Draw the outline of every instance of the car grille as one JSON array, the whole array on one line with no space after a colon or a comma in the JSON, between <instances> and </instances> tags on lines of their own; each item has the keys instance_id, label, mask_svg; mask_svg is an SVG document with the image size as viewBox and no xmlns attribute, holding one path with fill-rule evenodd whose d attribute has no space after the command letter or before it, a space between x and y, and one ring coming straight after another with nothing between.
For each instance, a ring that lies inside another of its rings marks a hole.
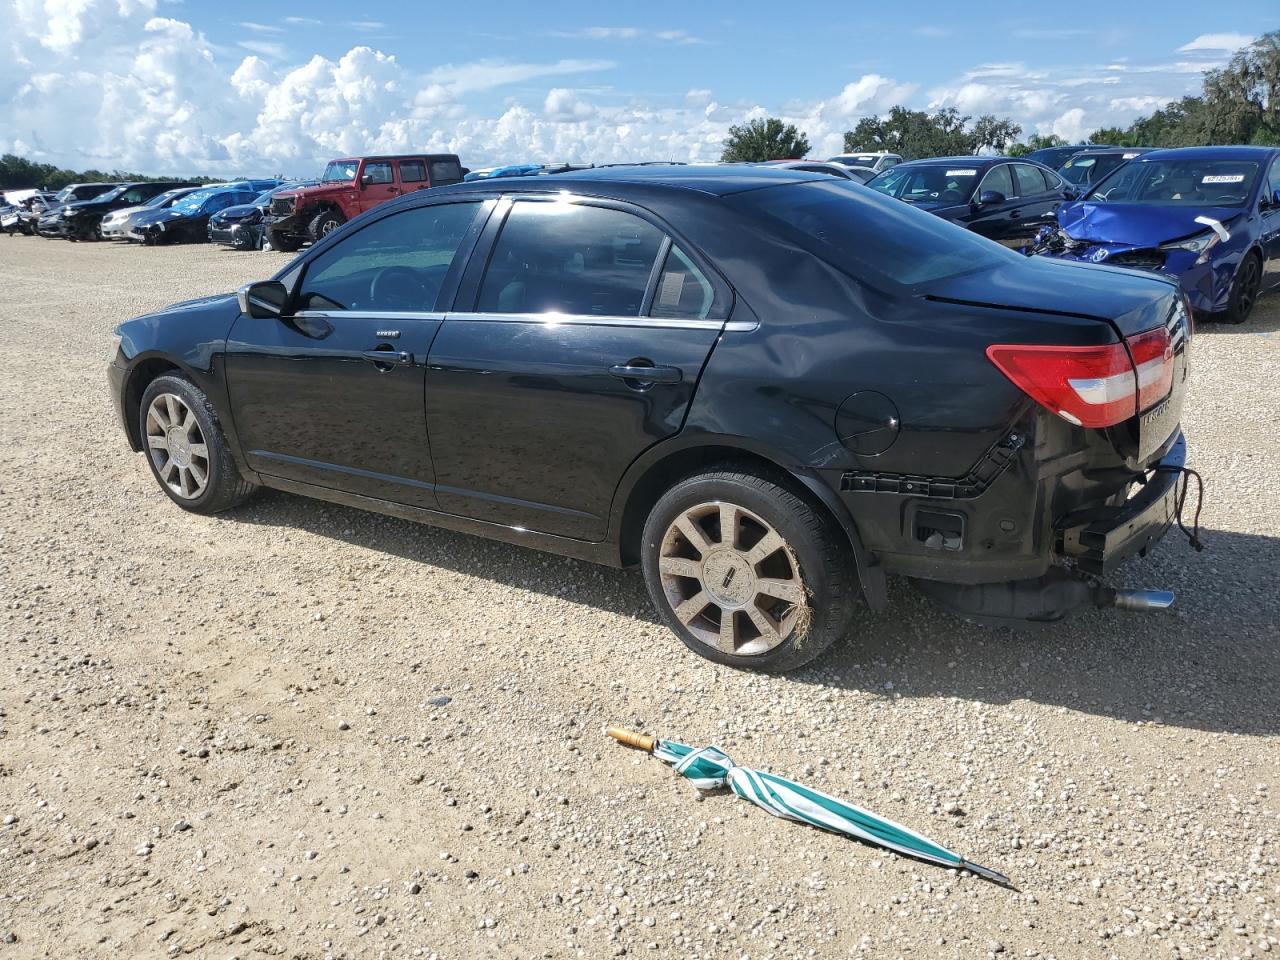
<instances>
[{"instance_id":1,"label":"car grille","mask_svg":"<svg viewBox=\"0 0 1280 960\"><path fill-rule=\"evenodd\" d=\"M1139 249L1119 252L1107 258L1105 262L1111 265L1131 267L1152 270L1162 270L1165 264L1165 255L1162 251L1154 249Z\"/></svg>"},{"instance_id":2,"label":"car grille","mask_svg":"<svg viewBox=\"0 0 1280 960\"><path fill-rule=\"evenodd\" d=\"M277 197L272 199L270 210L271 214L275 216L288 216L293 214L294 210L294 199L291 197Z\"/></svg>"}]
</instances>

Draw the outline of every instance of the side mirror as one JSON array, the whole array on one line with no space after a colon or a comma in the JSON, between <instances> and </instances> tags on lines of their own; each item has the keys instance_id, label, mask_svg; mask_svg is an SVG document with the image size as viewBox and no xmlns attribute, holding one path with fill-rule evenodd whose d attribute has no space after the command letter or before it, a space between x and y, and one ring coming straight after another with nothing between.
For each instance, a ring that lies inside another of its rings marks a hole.
<instances>
[{"instance_id":1,"label":"side mirror","mask_svg":"<svg viewBox=\"0 0 1280 960\"><path fill-rule=\"evenodd\" d=\"M363 189L372 183L371 175L366 173L361 176L359 182L360 189Z\"/></svg>"},{"instance_id":2,"label":"side mirror","mask_svg":"<svg viewBox=\"0 0 1280 960\"><path fill-rule=\"evenodd\" d=\"M283 315L288 295L284 284L278 281L262 281L243 285L237 293L241 313L254 319L275 319Z\"/></svg>"},{"instance_id":3,"label":"side mirror","mask_svg":"<svg viewBox=\"0 0 1280 960\"><path fill-rule=\"evenodd\" d=\"M1003 204L1006 200L1005 195L998 191L990 190L986 190L981 192L978 199L978 206L996 205Z\"/></svg>"}]
</instances>

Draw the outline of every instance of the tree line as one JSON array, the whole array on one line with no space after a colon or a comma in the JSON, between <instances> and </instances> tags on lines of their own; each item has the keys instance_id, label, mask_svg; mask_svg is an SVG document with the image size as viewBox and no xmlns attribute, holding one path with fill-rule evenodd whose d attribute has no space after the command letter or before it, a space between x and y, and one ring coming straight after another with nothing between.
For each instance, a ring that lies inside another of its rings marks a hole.
<instances>
[{"instance_id":1,"label":"tree line","mask_svg":"<svg viewBox=\"0 0 1280 960\"><path fill-rule=\"evenodd\" d=\"M1089 143L1122 146L1172 147L1229 144L1280 145L1280 31L1271 31L1235 53L1226 67L1205 72L1202 93L1172 102L1124 128L1112 127L1095 130L1088 138ZM1067 141L1056 135L1033 134L1020 141L1021 127L1009 119L987 114L974 118L949 107L931 113L894 106L885 117L865 117L843 137L845 152L893 152L907 159L992 152L1021 156L1043 147L1067 145ZM770 117L731 127L721 160L758 162L774 159L805 157L811 146L807 136L795 126Z\"/></svg>"},{"instance_id":2,"label":"tree line","mask_svg":"<svg viewBox=\"0 0 1280 960\"><path fill-rule=\"evenodd\" d=\"M182 177L153 176L118 170L104 171L93 169L78 171L58 167L52 164L35 162L12 154L4 154L0 159L0 188L11 189L41 188L55 191L72 183L115 182L134 182L164 180L179 180L195 183L221 182L220 178L204 176Z\"/></svg>"}]
</instances>

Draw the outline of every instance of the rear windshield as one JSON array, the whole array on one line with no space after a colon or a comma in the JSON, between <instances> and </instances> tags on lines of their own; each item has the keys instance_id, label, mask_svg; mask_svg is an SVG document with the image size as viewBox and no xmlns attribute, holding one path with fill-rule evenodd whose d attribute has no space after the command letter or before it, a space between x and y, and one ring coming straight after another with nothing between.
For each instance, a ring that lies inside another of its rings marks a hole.
<instances>
[{"instance_id":1,"label":"rear windshield","mask_svg":"<svg viewBox=\"0 0 1280 960\"><path fill-rule=\"evenodd\" d=\"M1243 206L1250 195L1258 172L1258 164L1251 161L1208 158L1174 158L1157 160L1135 160L1121 167L1097 184L1086 198L1092 202L1206 206Z\"/></svg>"},{"instance_id":2,"label":"rear windshield","mask_svg":"<svg viewBox=\"0 0 1280 960\"><path fill-rule=\"evenodd\" d=\"M764 217L783 228L811 252L874 286L881 279L900 286L913 286L990 267L1019 257L1016 253L953 224L851 182L815 181L747 191L726 198L729 205Z\"/></svg>"}]
</instances>

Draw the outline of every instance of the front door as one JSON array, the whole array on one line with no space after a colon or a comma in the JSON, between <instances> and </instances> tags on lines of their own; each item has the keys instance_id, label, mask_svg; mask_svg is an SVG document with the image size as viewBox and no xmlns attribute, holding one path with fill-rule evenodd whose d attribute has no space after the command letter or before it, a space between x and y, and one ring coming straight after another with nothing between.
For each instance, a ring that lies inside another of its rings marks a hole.
<instances>
[{"instance_id":1,"label":"front door","mask_svg":"<svg viewBox=\"0 0 1280 960\"><path fill-rule=\"evenodd\" d=\"M1040 169L1030 164L1017 163L1012 165L1017 197L1017 204L1012 216L1008 240L1011 245L1021 245L1031 241L1043 225L1056 223L1056 211L1062 200L1060 193Z\"/></svg>"},{"instance_id":2,"label":"front door","mask_svg":"<svg viewBox=\"0 0 1280 960\"><path fill-rule=\"evenodd\" d=\"M604 539L614 490L627 466L650 445L680 429L702 367L721 330L731 298L725 286L651 222L616 205L531 198L512 203L485 263L467 271L459 297L461 312L449 313L432 349L427 383L428 415L441 509L455 514L583 540Z\"/></svg>"},{"instance_id":3,"label":"front door","mask_svg":"<svg viewBox=\"0 0 1280 960\"><path fill-rule=\"evenodd\" d=\"M1268 178L1262 189L1262 198L1267 204L1261 211L1262 229L1262 246L1265 258L1264 269L1264 287L1268 289L1280 288L1280 158L1276 158L1271 165Z\"/></svg>"},{"instance_id":4,"label":"front door","mask_svg":"<svg viewBox=\"0 0 1280 960\"><path fill-rule=\"evenodd\" d=\"M398 196L401 191L396 175L393 161L365 161L360 176L358 187L358 206L362 212L370 209Z\"/></svg>"},{"instance_id":5,"label":"front door","mask_svg":"<svg viewBox=\"0 0 1280 960\"><path fill-rule=\"evenodd\" d=\"M294 289L287 316L275 320L239 316L229 334L226 352L226 377L237 434L250 467L262 474L418 506L435 507L433 472L425 418L424 389L428 351L442 321L436 305L449 271L482 206L478 201L425 206L393 213L356 230L306 263Z\"/></svg>"},{"instance_id":6,"label":"front door","mask_svg":"<svg viewBox=\"0 0 1280 960\"><path fill-rule=\"evenodd\" d=\"M1013 233L1014 212L1016 208L1015 184L1012 177L1011 164L1000 164L988 170L973 196L972 214L964 223L969 229L981 235L999 242L1006 242ZM1006 199L998 203L979 204L982 194L990 192L998 193Z\"/></svg>"}]
</instances>

